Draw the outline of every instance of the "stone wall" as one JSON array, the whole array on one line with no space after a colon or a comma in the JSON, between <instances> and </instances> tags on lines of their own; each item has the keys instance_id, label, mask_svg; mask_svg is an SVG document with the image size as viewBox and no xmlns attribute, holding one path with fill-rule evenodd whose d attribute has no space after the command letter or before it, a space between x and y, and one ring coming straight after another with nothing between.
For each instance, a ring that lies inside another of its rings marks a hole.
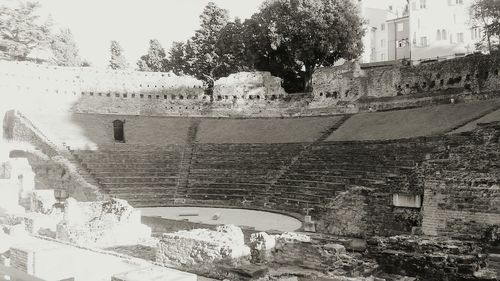
<instances>
[{"instance_id":1,"label":"stone wall","mask_svg":"<svg viewBox=\"0 0 500 281\"><path fill-rule=\"evenodd\" d=\"M227 77L221 78L214 83L214 99L221 100L226 99L237 99L239 98L253 100L272 100L272 101L285 98L287 94L281 86L282 82L282 79L273 76L268 72L241 72L236 74L232 74Z\"/></svg>"},{"instance_id":2,"label":"stone wall","mask_svg":"<svg viewBox=\"0 0 500 281\"><path fill-rule=\"evenodd\" d=\"M355 63L347 63L340 67L322 68L317 70L313 77L314 95L287 95L281 86L281 79L272 76L266 72L246 72L234 74L216 81L213 95L206 95L202 82L191 77L177 76L170 73L161 73L126 71L116 71L92 68L71 68L1 61L0 62L0 91L18 96L21 104L38 101L42 95L52 104L60 103L60 107L74 112L130 115L179 116L246 117L250 116L267 117L329 115L371 110L386 109L402 107L428 105L448 101L452 98L465 100L479 96L486 98L497 92L495 86L498 82L498 55L485 56L475 55L442 62L437 62L414 66L390 65L359 65Z\"/></svg>"},{"instance_id":3,"label":"stone wall","mask_svg":"<svg viewBox=\"0 0 500 281\"><path fill-rule=\"evenodd\" d=\"M446 238L437 238L406 236L397 236L384 238L378 237L374 237L368 240L368 252L369 256L375 258L382 270L386 272L417 277L422 278L418 280L440 281L445 280L451 281L466 280L486 280L476 276L479 271L486 267L486 257L481 246L474 242L459 241Z\"/></svg>"},{"instance_id":4,"label":"stone wall","mask_svg":"<svg viewBox=\"0 0 500 281\"><path fill-rule=\"evenodd\" d=\"M412 66L406 66L399 64L392 64L370 66L360 65L356 63L347 63L339 67L322 68L317 70L313 77L314 97L315 102L322 103L341 103L350 102L354 99L369 99L376 104L378 98L404 96L406 101L423 96L435 96L465 93L471 95L483 93L497 92L497 86L500 81L498 73L500 66L500 54L494 54L490 56L475 55L439 62L434 62Z\"/></svg>"},{"instance_id":5,"label":"stone wall","mask_svg":"<svg viewBox=\"0 0 500 281\"><path fill-rule=\"evenodd\" d=\"M488 232L495 226L500 225L500 183L498 163L500 159L498 138L500 134L500 124L496 123L482 125L479 129L469 136L469 142L457 144L449 143L450 157L446 159L442 159L426 162L423 168L425 190L423 206L423 233L430 235L441 235L464 239L484 239Z\"/></svg>"},{"instance_id":6,"label":"stone wall","mask_svg":"<svg viewBox=\"0 0 500 281\"><path fill-rule=\"evenodd\" d=\"M281 80L265 72L252 72L237 74L217 81L214 96L206 95L202 81L188 76L177 76L171 73L163 73L128 71L117 71L104 69L90 68L59 67L20 62L0 61L0 90L11 95L25 95L20 104L28 103L39 94L47 96L47 100L51 103L60 103L60 107L65 109L69 105L71 111L76 112L110 114L177 116L229 116L233 115L254 116L279 116L301 113L301 103L289 103L284 101L286 94L281 86Z\"/></svg>"}]
</instances>

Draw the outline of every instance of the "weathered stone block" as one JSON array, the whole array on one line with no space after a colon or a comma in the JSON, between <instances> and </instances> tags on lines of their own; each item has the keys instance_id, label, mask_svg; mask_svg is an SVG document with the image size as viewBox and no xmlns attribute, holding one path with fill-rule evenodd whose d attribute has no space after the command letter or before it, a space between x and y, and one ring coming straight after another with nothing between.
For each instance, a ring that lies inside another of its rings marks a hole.
<instances>
[{"instance_id":1,"label":"weathered stone block","mask_svg":"<svg viewBox=\"0 0 500 281\"><path fill-rule=\"evenodd\" d=\"M156 257L156 261L166 265L187 266L191 266L200 265L223 261L233 261L250 255L250 250L244 243L244 238L242 230L235 226L226 225L218 227L215 231L206 229L197 229L189 231L181 231L174 233L164 234L159 243Z\"/></svg>"},{"instance_id":2,"label":"weathered stone block","mask_svg":"<svg viewBox=\"0 0 500 281\"><path fill-rule=\"evenodd\" d=\"M140 239L149 238L151 234L151 229L140 222L140 212L133 209L125 200L114 199L103 202L78 203L73 199L67 199L65 206L65 211L64 219L57 226L57 238L63 240L90 247L107 247L125 245L133 245L138 243Z\"/></svg>"}]
</instances>

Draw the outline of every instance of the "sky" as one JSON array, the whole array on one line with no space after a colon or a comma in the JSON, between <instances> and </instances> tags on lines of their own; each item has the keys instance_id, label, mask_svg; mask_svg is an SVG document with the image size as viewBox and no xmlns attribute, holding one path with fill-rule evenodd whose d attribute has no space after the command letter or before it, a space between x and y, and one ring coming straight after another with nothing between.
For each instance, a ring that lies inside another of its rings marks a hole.
<instances>
[{"instance_id":1,"label":"sky","mask_svg":"<svg viewBox=\"0 0 500 281\"><path fill-rule=\"evenodd\" d=\"M135 68L139 57L147 53L150 39L158 39L167 51L174 41L184 41L193 35L194 31L199 27L199 16L209 0L38 0L42 7L42 15L51 14L55 24L55 31L61 27L69 27L73 33L80 50L80 55L97 67L104 67L108 64L110 40L115 40L119 42L124 50L126 58L131 66ZM264 0L213 0L219 7L229 10L231 18L238 17L244 19L249 17L256 12ZM394 0L364 0L371 7L387 7L387 3ZM0 1L17 1L15 0L0 0Z\"/></svg>"}]
</instances>

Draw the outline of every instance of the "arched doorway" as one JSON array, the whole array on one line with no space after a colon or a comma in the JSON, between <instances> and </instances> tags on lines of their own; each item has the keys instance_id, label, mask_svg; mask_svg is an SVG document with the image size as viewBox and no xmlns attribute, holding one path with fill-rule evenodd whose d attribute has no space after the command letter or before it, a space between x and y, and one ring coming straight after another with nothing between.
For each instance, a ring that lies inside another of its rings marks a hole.
<instances>
[{"instance_id":1,"label":"arched doorway","mask_svg":"<svg viewBox=\"0 0 500 281\"><path fill-rule=\"evenodd\" d=\"M115 142L125 142L124 133L124 121L118 120L114 120L116 121L113 121L114 134L114 138Z\"/></svg>"}]
</instances>

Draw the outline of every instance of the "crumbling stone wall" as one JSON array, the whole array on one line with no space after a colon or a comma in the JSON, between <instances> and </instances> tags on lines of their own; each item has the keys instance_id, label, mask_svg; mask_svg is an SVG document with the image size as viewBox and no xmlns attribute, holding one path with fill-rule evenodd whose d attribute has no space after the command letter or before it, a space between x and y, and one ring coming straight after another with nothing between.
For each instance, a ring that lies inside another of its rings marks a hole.
<instances>
[{"instance_id":1,"label":"crumbling stone wall","mask_svg":"<svg viewBox=\"0 0 500 281\"><path fill-rule=\"evenodd\" d=\"M273 76L268 72L242 72L230 75L230 76L221 78L214 83L214 99L218 100L239 99L247 99L259 101L262 100L272 100L283 99L287 94L281 86L282 79Z\"/></svg>"},{"instance_id":2,"label":"crumbling stone wall","mask_svg":"<svg viewBox=\"0 0 500 281\"><path fill-rule=\"evenodd\" d=\"M455 240L451 240L448 238L433 238L422 236L396 236L392 237L372 237L367 242L369 256L375 258L381 267L386 272L422 278L420 280L439 281L446 280L450 281L467 280L484 280L475 276L475 273L486 267L486 255L482 254L483 250L479 243Z\"/></svg>"},{"instance_id":3,"label":"crumbling stone wall","mask_svg":"<svg viewBox=\"0 0 500 281\"><path fill-rule=\"evenodd\" d=\"M499 71L500 67L500 54L486 55L475 55L439 62L433 62L412 66L404 66L400 64L393 64L370 66L372 65L360 65L356 63L347 63L339 67L324 68L317 70L313 77L314 97L315 101L328 102L331 98L338 101L352 101L353 97L362 98L373 98L404 96L411 98L423 95L438 96L447 91L454 94L461 93L473 94L497 92L497 86L500 81ZM341 95L331 93L342 93L338 91L344 91ZM346 91L350 95L345 95Z\"/></svg>"}]
</instances>

